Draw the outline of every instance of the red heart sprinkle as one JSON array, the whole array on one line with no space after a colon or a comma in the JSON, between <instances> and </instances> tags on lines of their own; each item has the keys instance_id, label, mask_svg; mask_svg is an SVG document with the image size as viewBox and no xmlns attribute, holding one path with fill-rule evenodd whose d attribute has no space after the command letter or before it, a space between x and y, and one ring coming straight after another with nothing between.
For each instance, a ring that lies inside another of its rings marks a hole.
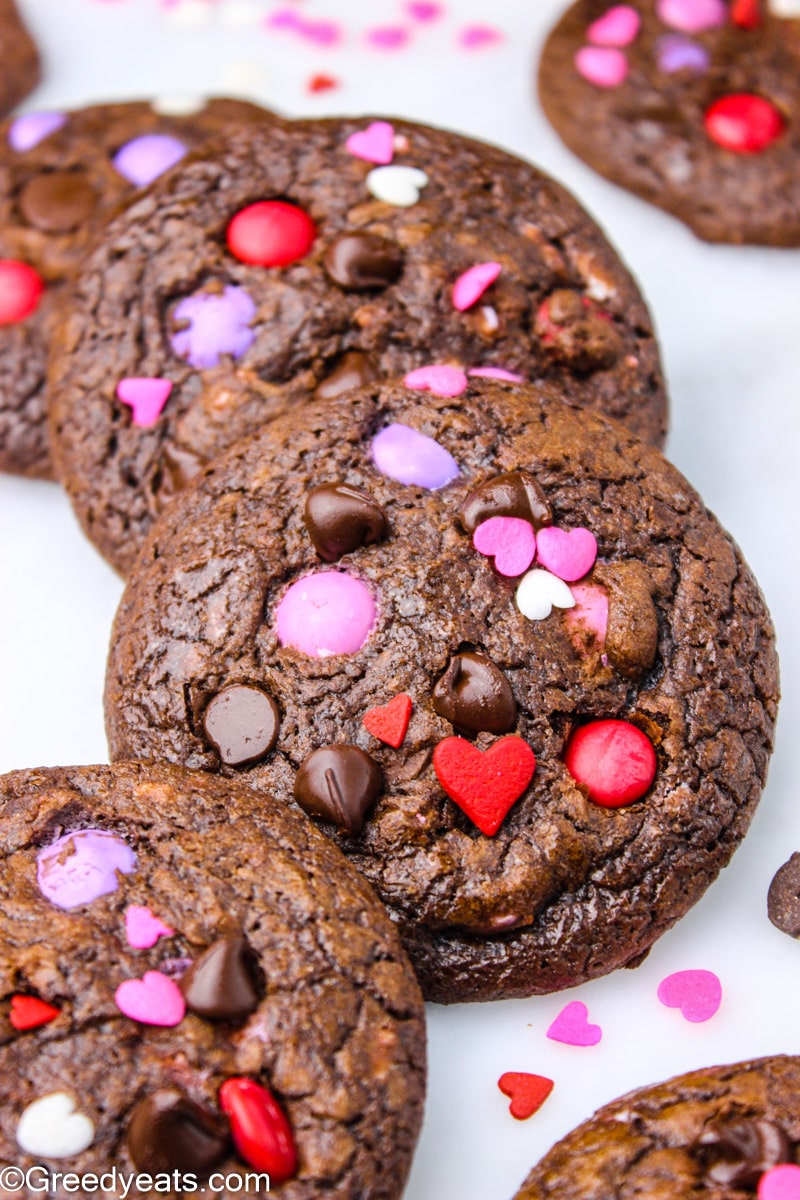
<instances>
[{"instance_id":1,"label":"red heart sprinkle","mask_svg":"<svg viewBox=\"0 0 800 1200\"><path fill-rule=\"evenodd\" d=\"M511 1098L509 1109L511 1115L518 1120L529 1119L541 1106L553 1090L554 1082L546 1077L522 1072L505 1072L498 1081L498 1087L502 1093Z\"/></svg>"},{"instance_id":2,"label":"red heart sprinkle","mask_svg":"<svg viewBox=\"0 0 800 1200\"><path fill-rule=\"evenodd\" d=\"M564 755L565 765L576 781L588 787L590 800L604 807L620 807L640 799L650 787L655 776L657 763L652 744L644 733L631 723L619 720L602 720L592 722L577 729L571 737Z\"/></svg>"},{"instance_id":3,"label":"red heart sprinkle","mask_svg":"<svg viewBox=\"0 0 800 1200\"><path fill-rule=\"evenodd\" d=\"M753 30L761 24L762 17L761 12L761 0L733 0L730 12L731 21L734 25L747 30Z\"/></svg>"},{"instance_id":4,"label":"red heart sprinkle","mask_svg":"<svg viewBox=\"0 0 800 1200\"><path fill-rule=\"evenodd\" d=\"M17 1031L27 1031L44 1025L52 1021L60 1014L60 1010L36 997L23 995L12 995L11 1000L10 1023Z\"/></svg>"},{"instance_id":5,"label":"red heart sprinkle","mask_svg":"<svg viewBox=\"0 0 800 1200\"><path fill-rule=\"evenodd\" d=\"M230 1121L232 1139L237 1150L247 1165L269 1174L271 1184L280 1184L293 1176L297 1169L297 1155L292 1132L285 1114L269 1091L251 1079L244 1077L226 1079L219 1092L220 1105Z\"/></svg>"},{"instance_id":6,"label":"red heart sprinkle","mask_svg":"<svg viewBox=\"0 0 800 1200\"><path fill-rule=\"evenodd\" d=\"M339 86L339 81L334 77L323 74L317 74L311 78L308 84L308 91L312 93L318 93L335 89Z\"/></svg>"},{"instance_id":7,"label":"red heart sprinkle","mask_svg":"<svg viewBox=\"0 0 800 1200\"><path fill-rule=\"evenodd\" d=\"M373 708L367 711L363 718L363 726L377 739L396 749L402 745L407 731L413 704L411 697L406 694L398 694L387 705Z\"/></svg>"},{"instance_id":8,"label":"red heart sprinkle","mask_svg":"<svg viewBox=\"0 0 800 1200\"><path fill-rule=\"evenodd\" d=\"M464 738L450 737L439 743L433 752L433 765L438 778L446 792L484 834L494 836L510 809L523 793L533 777L536 761L533 751L522 738L512 735L495 742L485 753Z\"/></svg>"}]
</instances>

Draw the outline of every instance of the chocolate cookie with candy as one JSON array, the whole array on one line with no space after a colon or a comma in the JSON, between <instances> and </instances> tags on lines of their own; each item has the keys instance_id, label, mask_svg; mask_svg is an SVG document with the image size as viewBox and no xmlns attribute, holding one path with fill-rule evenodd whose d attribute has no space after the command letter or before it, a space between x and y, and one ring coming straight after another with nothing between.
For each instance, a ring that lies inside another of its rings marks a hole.
<instances>
[{"instance_id":1,"label":"chocolate cookie with candy","mask_svg":"<svg viewBox=\"0 0 800 1200\"><path fill-rule=\"evenodd\" d=\"M0 75L0 116L4 116L20 102L39 82L41 65L37 48L20 15L14 0L0 0L0 61L2 68Z\"/></svg>"},{"instance_id":2,"label":"chocolate cookie with candy","mask_svg":"<svg viewBox=\"0 0 800 1200\"><path fill-rule=\"evenodd\" d=\"M795 0L632 0L616 4L606 0L576 0L549 36L539 66L539 95L548 118L568 146L598 172L677 216L706 241L800 246L800 90L800 4Z\"/></svg>"},{"instance_id":3,"label":"chocolate cookie with candy","mask_svg":"<svg viewBox=\"0 0 800 1200\"><path fill-rule=\"evenodd\" d=\"M531 165L493 148L446 132L397 121L358 120L298 122L244 129L184 164L110 224L82 267L70 306L55 336L52 357L53 433L58 469L86 533L122 574L127 573L157 513L206 461L288 409L362 384L434 363L480 375L551 380L578 406L616 415L648 440L660 445L666 428L666 401L652 325L638 289L599 229L569 194Z\"/></svg>"},{"instance_id":4,"label":"chocolate cookie with candy","mask_svg":"<svg viewBox=\"0 0 800 1200\"><path fill-rule=\"evenodd\" d=\"M63 1176L150 1174L152 1190L173 1195L205 1190L224 1197L273 1193L286 1200L400 1199L421 1121L425 1081L425 1037L422 999L395 929L365 881L305 818L233 781L162 766L119 765L15 772L0 779L3 848L0 857L0 1162L32 1173L30 1195L44 1179L48 1195L60 1200L76 1190Z\"/></svg>"},{"instance_id":5,"label":"chocolate cookie with candy","mask_svg":"<svg viewBox=\"0 0 800 1200\"><path fill-rule=\"evenodd\" d=\"M116 617L105 691L112 757L167 760L242 780L317 821L372 883L397 922L427 997L442 1002L547 993L634 963L702 895L745 833L765 779L779 694L774 635L764 601L738 550L679 473L656 451L610 420L563 405L556 389L477 380L451 369L412 371L403 383L377 384L285 415L217 460L161 516L145 545Z\"/></svg>"},{"instance_id":6,"label":"chocolate cookie with candy","mask_svg":"<svg viewBox=\"0 0 800 1200\"><path fill-rule=\"evenodd\" d=\"M99 105L72 112L29 112L0 126L0 470L48 479L52 474L46 424L46 366L49 324L62 299L66 282L83 258L92 237L120 204L213 136L242 124L276 119L257 106L241 101L220 99L181 106L192 111L166 112L162 105L143 102Z\"/></svg>"}]
</instances>

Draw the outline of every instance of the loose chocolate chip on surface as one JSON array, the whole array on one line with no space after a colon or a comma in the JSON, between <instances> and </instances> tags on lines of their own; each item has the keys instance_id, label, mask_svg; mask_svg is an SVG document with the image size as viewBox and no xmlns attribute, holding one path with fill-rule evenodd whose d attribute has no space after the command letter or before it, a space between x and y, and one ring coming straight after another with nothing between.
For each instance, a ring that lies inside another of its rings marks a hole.
<instances>
[{"instance_id":1,"label":"loose chocolate chip on surface","mask_svg":"<svg viewBox=\"0 0 800 1200\"><path fill-rule=\"evenodd\" d=\"M307 757L295 778L294 795L301 808L311 815L320 816L335 823L351 835L361 832L364 817L377 798L382 788L383 779L380 767L370 755L354 745L341 744L318 748Z\"/></svg>"}]
</instances>

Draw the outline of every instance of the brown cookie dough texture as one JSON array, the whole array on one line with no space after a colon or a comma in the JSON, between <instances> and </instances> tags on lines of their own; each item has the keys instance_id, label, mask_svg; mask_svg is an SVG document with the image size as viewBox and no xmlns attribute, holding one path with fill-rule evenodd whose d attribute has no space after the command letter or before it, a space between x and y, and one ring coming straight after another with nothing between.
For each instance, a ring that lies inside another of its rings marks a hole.
<instances>
[{"instance_id":1,"label":"brown cookie dough texture","mask_svg":"<svg viewBox=\"0 0 800 1200\"><path fill-rule=\"evenodd\" d=\"M42 478L52 477L46 422L46 365L50 323L63 295L66 282L85 255L88 243L112 212L138 188L129 163L127 176L113 163L118 153L135 139L155 136L174 140L192 152L210 138L247 123L276 119L255 105L239 100L213 99L188 115L166 115L145 102L96 105L72 112L29 113L0 125L0 258L23 262L37 271L45 290L35 311L25 319L0 326L0 470Z\"/></svg>"},{"instance_id":2,"label":"brown cookie dough texture","mask_svg":"<svg viewBox=\"0 0 800 1200\"><path fill-rule=\"evenodd\" d=\"M0 63L2 67L0 74L0 116L5 115L33 89L39 81L41 65L37 48L25 25L13 0L0 0Z\"/></svg>"},{"instance_id":3,"label":"brown cookie dough texture","mask_svg":"<svg viewBox=\"0 0 800 1200\"><path fill-rule=\"evenodd\" d=\"M737 549L680 474L657 452L611 421L563 406L552 389L474 381L452 400L394 385L376 385L281 418L206 469L194 486L161 516L133 573L116 619L107 677L106 712L112 757L166 760L245 779L291 806L295 775L316 749L352 744L378 762L383 789L373 804L364 772L336 822L338 797L321 794L333 819L316 818L375 887L398 924L427 997L444 1002L556 991L633 962L703 894L745 833L764 782L777 707L778 681L772 626L759 590ZM459 514L489 511L520 473L528 473L510 502L539 508L541 519L565 530L584 526L598 541L598 560L584 584L608 598L606 642L564 608L532 621L516 607L517 578L505 578L473 546ZM483 752L505 735L523 739L536 755L536 772L493 836L485 836L444 792L431 759L438 744L462 731ZM344 573L363 584L377 605L377 621L359 650L317 658L278 642L275 611L291 584L318 572ZM563 752L574 727L602 717L631 721L652 741L657 757L656 780L643 799L614 810L590 802L564 766ZM216 750L203 725L209 704L234 684L259 687L276 702L281 719L274 747L257 763L235 767ZM323 483L362 493L384 514L388 534L329 563L317 554L309 530L309 495ZM374 437L394 424L430 437L455 460L459 475L438 490L398 482L379 471L371 456ZM364 728L365 715L393 704L397 719L384 742ZM442 699L456 659L467 690L459 709ZM492 725L475 716L482 696L499 721ZM408 729L402 730L403 694L413 702Z\"/></svg>"},{"instance_id":4,"label":"brown cookie dough texture","mask_svg":"<svg viewBox=\"0 0 800 1200\"><path fill-rule=\"evenodd\" d=\"M588 29L614 7L612 0L576 0L549 35L539 65L538 90L545 113L568 147L600 174L680 218L703 240L783 246L800 246L800 25L800 9L779 0L754 0L750 5L732 0L625 0L640 18L639 30L629 43L605 36L602 25L593 42ZM761 150L743 153L717 144L706 131L705 118L710 107L725 97L740 95L755 97L771 106L783 127L778 136ZM576 57L591 48L594 55L621 56L627 65L627 76L613 86L602 86L584 77L576 67ZM758 24L748 26L747 10Z\"/></svg>"},{"instance_id":5,"label":"brown cookie dough texture","mask_svg":"<svg viewBox=\"0 0 800 1200\"><path fill-rule=\"evenodd\" d=\"M552 380L574 403L618 417L646 439L660 445L666 429L666 400L652 324L636 286L601 232L570 195L532 166L491 147L449 133L395 121L393 162L380 168L352 153L345 143L371 126L364 118L291 123L242 131L192 159L112 222L80 270L70 308L55 335L51 365L53 431L59 472L88 536L122 573L127 573L156 515L179 487L209 459L315 391L320 397L432 363L502 369L529 378ZM255 202L277 200L304 210L317 230L310 252L288 266L266 267L239 261L227 248L226 233L233 216ZM240 320L245 342L210 367L193 366L201 339L206 349L211 335L183 315L186 302L215 296L233 314L234 299L246 308ZM164 377L173 387L156 422L143 428L114 396L121 378ZM501 275L470 308L461 312L453 305L452 286L465 271L487 261L501 264ZM376 198L374 170L423 171L416 201L405 205Z\"/></svg>"},{"instance_id":6,"label":"brown cookie dough texture","mask_svg":"<svg viewBox=\"0 0 800 1200\"><path fill-rule=\"evenodd\" d=\"M394 928L367 885L323 836L282 804L221 779L168 767L119 764L16 772L0 779L3 849L0 864L0 1092L0 1162L79 1173L163 1171L166 1165L197 1173L198 1155L207 1152L222 1175L252 1170L231 1147L218 1093L226 1079L246 1078L268 1089L287 1117L300 1162L292 1178L269 1189L284 1200L401 1196L421 1118L425 1075L424 1017L422 999ZM114 994L122 982L141 979L156 972L180 988L188 1009L177 1025L160 1027L123 1016ZM73 1112L54 1127L19 1124L34 1103L59 1092L71 1101ZM133 948L126 933L131 910L145 908L168 929L148 948ZM19 997L34 997L58 1010L45 1024L22 1031L11 1021ZM99 872L81 871L100 845L105 875L96 898L80 900ZM56 1156L53 1139L68 1134L80 1144L87 1119L92 1125L82 1150ZM158 1129L158 1110L176 1101L189 1120ZM88 830L96 831L90 851L80 845ZM41 883L42 860L49 862L48 882ZM235 1183L218 1195L238 1194ZM47 1192L60 1200L69 1190Z\"/></svg>"},{"instance_id":7,"label":"brown cookie dough texture","mask_svg":"<svg viewBox=\"0 0 800 1200\"><path fill-rule=\"evenodd\" d=\"M797 1161L800 1125L796 1096L800 1080L800 1058L780 1056L695 1071L654 1086L638 1089L602 1108L590 1119L557 1143L531 1172L513 1200L608 1200L609 1195L621 1200L646 1197L650 1200L743 1200L754 1195L761 1174L781 1163Z\"/></svg>"}]
</instances>

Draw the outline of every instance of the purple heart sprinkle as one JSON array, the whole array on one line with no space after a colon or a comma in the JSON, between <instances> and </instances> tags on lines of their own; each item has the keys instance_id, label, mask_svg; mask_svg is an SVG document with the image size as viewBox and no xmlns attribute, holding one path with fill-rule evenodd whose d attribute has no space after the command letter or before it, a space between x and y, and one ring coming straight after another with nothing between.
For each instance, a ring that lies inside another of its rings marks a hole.
<instances>
[{"instance_id":1,"label":"purple heart sprinkle","mask_svg":"<svg viewBox=\"0 0 800 1200\"><path fill-rule=\"evenodd\" d=\"M706 73L710 64L710 56L705 47L677 34L667 34L658 39L656 47L659 69L666 73L674 73L684 69L690 70L700 74Z\"/></svg>"}]
</instances>

